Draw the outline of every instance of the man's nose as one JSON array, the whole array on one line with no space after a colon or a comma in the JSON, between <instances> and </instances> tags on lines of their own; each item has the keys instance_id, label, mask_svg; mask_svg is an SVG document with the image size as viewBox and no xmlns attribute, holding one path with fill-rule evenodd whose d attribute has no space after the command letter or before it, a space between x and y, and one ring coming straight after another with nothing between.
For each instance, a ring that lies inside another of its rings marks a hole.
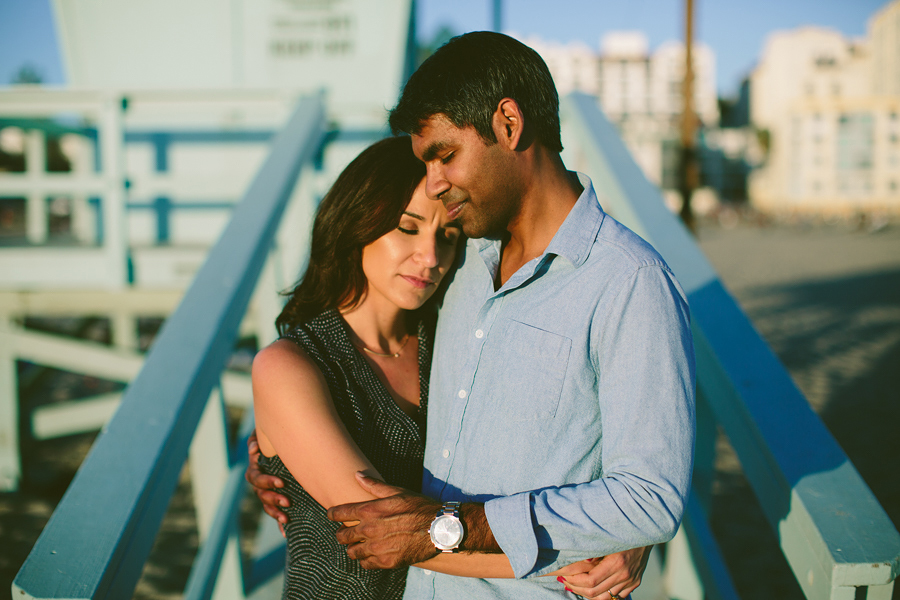
<instances>
[{"instance_id":1,"label":"man's nose","mask_svg":"<svg viewBox=\"0 0 900 600\"><path fill-rule=\"evenodd\" d=\"M451 187L444 177L442 171L438 165L429 164L426 169L426 187L425 192L429 199L434 200L440 200L441 195L445 193Z\"/></svg>"}]
</instances>

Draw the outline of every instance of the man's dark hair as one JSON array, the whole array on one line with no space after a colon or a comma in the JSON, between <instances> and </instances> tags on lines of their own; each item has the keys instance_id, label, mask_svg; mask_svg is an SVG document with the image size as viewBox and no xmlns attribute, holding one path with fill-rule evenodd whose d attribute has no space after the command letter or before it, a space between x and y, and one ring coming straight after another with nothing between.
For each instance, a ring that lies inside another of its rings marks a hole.
<instances>
[{"instance_id":1,"label":"man's dark hair","mask_svg":"<svg viewBox=\"0 0 900 600\"><path fill-rule=\"evenodd\" d=\"M491 145L497 141L492 128L492 118L501 99L510 98L516 101L524 114L526 139L532 138L551 151L561 152L558 95L550 73L543 59L532 49L509 36L492 32L472 32L453 38L428 58L410 78L397 105L390 113L389 123L394 133L419 134L426 120L437 114L443 114L457 127L473 126L483 140Z\"/></svg>"}]
</instances>

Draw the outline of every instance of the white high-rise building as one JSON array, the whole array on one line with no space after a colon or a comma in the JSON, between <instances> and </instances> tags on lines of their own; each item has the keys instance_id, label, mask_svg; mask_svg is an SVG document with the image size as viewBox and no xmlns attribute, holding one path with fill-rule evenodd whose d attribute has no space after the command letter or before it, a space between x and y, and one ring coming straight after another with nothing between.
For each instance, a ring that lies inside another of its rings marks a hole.
<instances>
[{"instance_id":1,"label":"white high-rise building","mask_svg":"<svg viewBox=\"0 0 900 600\"><path fill-rule=\"evenodd\" d=\"M605 113L611 120L618 121L631 115L649 115L652 111L650 92L651 73L649 48L646 37L641 32L617 32L606 35L601 41L601 52L599 58L599 68L601 85L598 96Z\"/></svg>"},{"instance_id":2,"label":"white high-rise building","mask_svg":"<svg viewBox=\"0 0 900 600\"><path fill-rule=\"evenodd\" d=\"M562 44L531 37L522 40L544 57L561 97L575 90L595 95L608 118L617 126L625 142L649 179L664 187L674 187L674 169L676 162L671 155L677 150L682 102L682 82L684 71L684 48L681 42L666 42L651 54L647 38L642 32L621 32L608 33L601 39L599 53L580 43ZM699 43L694 45L693 64L695 77L694 107L702 123L708 127L716 127L719 119L715 80L715 58L711 48Z\"/></svg>"},{"instance_id":3,"label":"white high-rise building","mask_svg":"<svg viewBox=\"0 0 900 600\"><path fill-rule=\"evenodd\" d=\"M900 74L896 71L900 63L900 0L894 0L870 20L867 39L850 40L834 30L808 27L772 34L767 41L758 66L751 76L751 120L769 146L765 163L750 176L750 199L756 208L773 213L853 214L858 212L900 214Z\"/></svg>"},{"instance_id":4,"label":"white high-rise building","mask_svg":"<svg viewBox=\"0 0 900 600\"><path fill-rule=\"evenodd\" d=\"M871 18L869 25L873 72L873 94L878 95L896 96L900 95L900 2L894 1L886 5Z\"/></svg>"},{"instance_id":5,"label":"white high-rise building","mask_svg":"<svg viewBox=\"0 0 900 600\"><path fill-rule=\"evenodd\" d=\"M685 51L683 43L672 41L661 44L651 57L650 92L653 113L680 116L683 108L683 98L682 85L685 67ZM693 108L701 122L708 127L717 126L719 119L719 115L715 73L715 55L709 47L701 43L695 43L692 49L692 59L694 79L693 90Z\"/></svg>"},{"instance_id":6,"label":"white high-rise building","mask_svg":"<svg viewBox=\"0 0 900 600\"><path fill-rule=\"evenodd\" d=\"M564 44L552 41L548 41L532 36L521 41L539 53L546 63L554 79L559 95L563 96L574 91L581 91L595 96L599 90L599 73L597 64L598 58L597 53L585 44L578 42Z\"/></svg>"}]
</instances>

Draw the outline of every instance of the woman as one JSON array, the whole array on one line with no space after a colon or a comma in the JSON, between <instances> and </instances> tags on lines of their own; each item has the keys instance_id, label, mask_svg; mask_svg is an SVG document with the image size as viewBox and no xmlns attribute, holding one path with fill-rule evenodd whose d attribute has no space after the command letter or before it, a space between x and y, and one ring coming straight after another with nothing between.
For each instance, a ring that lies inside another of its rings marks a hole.
<instances>
[{"instance_id":1,"label":"woman","mask_svg":"<svg viewBox=\"0 0 900 600\"><path fill-rule=\"evenodd\" d=\"M348 557L333 535L339 526L325 518L326 507L373 498L357 484L354 475L358 470L413 491L421 486L425 414L436 301L454 261L461 232L438 203L427 199L424 190L424 165L413 156L409 138L390 138L372 145L351 162L322 201L313 228L309 266L276 322L283 337L256 355L252 376L261 471L282 479L290 504L285 532L289 543L284 598L399 598L404 590L406 570L365 570ZM455 575L479 577L512 577L512 570L505 555L441 554L420 566ZM589 571L595 563L587 561L566 567L565 575Z\"/></svg>"}]
</instances>

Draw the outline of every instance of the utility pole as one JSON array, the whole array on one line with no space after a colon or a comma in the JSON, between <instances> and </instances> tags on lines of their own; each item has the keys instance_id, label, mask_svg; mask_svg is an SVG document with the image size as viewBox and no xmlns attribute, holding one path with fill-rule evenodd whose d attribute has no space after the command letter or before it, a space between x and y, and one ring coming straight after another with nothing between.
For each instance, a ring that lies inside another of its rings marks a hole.
<instances>
[{"instance_id":1,"label":"utility pole","mask_svg":"<svg viewBox=\"0 0 900 600\"><path fill-rule=\"evenodd\" d=\"M681 117L681 146L679 166L679 190L683 200L680 215L682 220L691 232L695 231L694 217L691 207L691 198L693 191L699 186L699 166L697 158L696 135L698 122L693 105L694 93L693 48L693 0L685 0L685 57L684 76L682 88L683 102L683 109Z\"/></svg>"},{"instance_id":2,"label":"utility pole","mask_svg":"<svg viewBox=\"0 0 900 600\"><path fill-rule=\"evenodd\" d=\"M493 0L493 17L492 28L494 32L501 33L502 31L502 0Z\"/></svg>"}]
</instances>

